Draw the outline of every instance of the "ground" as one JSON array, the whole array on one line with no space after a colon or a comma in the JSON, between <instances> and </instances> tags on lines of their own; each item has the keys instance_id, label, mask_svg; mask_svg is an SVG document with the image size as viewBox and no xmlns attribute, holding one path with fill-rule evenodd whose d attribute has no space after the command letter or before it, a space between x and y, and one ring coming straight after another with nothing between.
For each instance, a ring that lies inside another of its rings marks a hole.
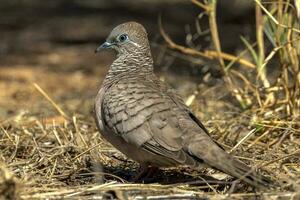
<instances>
[{"instance_id":1,"label":"ground","mask_svg":"<svg viewBox=\"0 0 300 200\"><path fill-rule=\"evenodd\" d=\"M198 58L194 58L169 50L161 38L157 41L152 34L151 40L157 75L177 90L188 103L195 114L209 130L213 138L235 157L248 164L257 168L274 182L268 189L258 190L212 169L197 170L188 168L161 169L152 177L133 183L132 178L138 171L138 164L124 156L109 144L100 136L93 118L93 107L94 99L111 62L115 56L113 52L104 52L94 55L94 50L104 38L113 24L105 21L113 18L94 15L98 10L91 14L89 5L83 5L84 8L68 6L66 2L67 14L60 10L60 15L54 15L51 7L41 6L42 17L27 16L34 7L25 9L23 13L15 9L16 16L2 15L0 21L4 26L0 29L5 38L0 46L0 199L59 199L63 198L74 199L295 199L299 198L300 163L299 156L300 138L298 121L279 121L268 126L268 120L259 122L259 112L253 109L244 109L235 99L225 83L216 63ZM176 27L177 32L183 29L176 21L168 27ZM153 26L151 32L157 32L158 28ZM226 43L235 44L230 40L225 39ZM113 9L109 8L106 14L111 13ZM154 17L147 13L147 19ZM101 28L101 36L96 36ZM60 7L53 3L53 8ZM142 15L138 10L136 16ZM3 13L6 9L0 8ZM97 26L100 22L102 27Z\"/></svg>"},{"instance_id":2,"label":"ground","mask_svg":"<svg viewBox=\"0 0 300 200\"><path fill-rule=\"evenodd\" d=\"M113 52L107 52L97 55L93 53L94 45L87 45L68 48L58 47L49 52L36 55L14 56L11 61L7 58L6 63L12 63L0 67L1 109L1 161L6 167L2 169L1 176L2 188L2 192L26 199L54 197L59 198L63 196L77 198L89 197L112 196L122 199L129 197L142 197L147 196L153 199L170 198L174 197L180 198L195 199L200 197L214 199L227 198L226 194L231 194L236 198L251 197L255 199L257 195L267 199L272 195L289 199L298 186L295 182L299 176L299 157L292 157L274 162L263 168L261 172L275 181L286 181L279 187L264 191L264 195L241 182L234 187L224 181L234 180L214 170L207 169L201 171L185 168L162 169L153 177L143 180L146 184L129 182L138 169L138 164L125 157L102 139L96 128L93 117L93 101L99 87L114 56ZM195 91L200 92L190 106L199 118L200 117L212 133L212 137L219 141L228 151L250 131L249 122L251 113L241 110L238 105L230 100L230 96L221 80L214 80L212 86L208 83L202 82L195 86L195 80L162 71L158 71L159 76L178 89L185 99L191 98ZM276 132L268 139L253 143L258 136L253 136L236 149L233 153L236 157L253 166L265 162L274 160L290 154L297 150L299 142L290 138L278 142ZM22 65L20 60L30 58L30 63ZM63 111L59 114L57 107ZM179 80L183 84L176 84ZM212 177L222 179L220 181ZM9 190L10 186L15 189Z\"/></svg>"}]
</instances>

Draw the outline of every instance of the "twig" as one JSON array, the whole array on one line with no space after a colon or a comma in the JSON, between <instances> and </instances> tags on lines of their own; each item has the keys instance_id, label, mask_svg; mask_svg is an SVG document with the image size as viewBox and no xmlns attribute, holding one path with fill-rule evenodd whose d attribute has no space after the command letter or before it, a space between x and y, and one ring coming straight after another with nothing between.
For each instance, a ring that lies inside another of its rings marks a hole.
<instances>
[{"instance_id":1,"label":"twig","mask_svg":"<svg viewBox=\"0 0 300 200\"><path fill-rule=\"evenodd\" d=\"M16 144L12 138L10 136L6 130L0 125L1 128L4 133L7 137L12 143L13 145L17 145Z\"/></svg>"},{"instance_id":2,"label":"twig","mask_svg":"<svg viewBox=\"0 0 300 200\"><path fill-rule=\"evenodd\" d=\"M194 56L198 56L203 57L209 59L215 59L219 57L219 56L223 59L229 61L235 61L241 64L242 65L247 67L251 69L255 69L256 67L254 64L244 59L236 57L236 56L222 52L221 51L219 55L216 51L206 50L204 52L198 51L194 49L190 48L174 43L164 30L162 26L161 19L159 19L159 26L160 32L162 36L166 42L168 46L172 49L178 50L179 51L188 55Z\"/></svg>"},{"instance_id":3,"label":"twig","mask_svg":"<svg viewBox=\"0 0 300 200\"><path fill-rule=\"evenodd\" d=\"M286 25L279 23L266 8L261 4L260 0L255 0L255 1L261 8L270 18L275 24L281 27L285 28L290 29L295 32L300 33L300 30L292 27L290 27Z\"/></svg>"},{"instance_id":4,"label":"twig","mask_svg":"<svg viewBox=\"0 0 300 200\"><path fill-rule=\"evenodd\" d=\"M59 136L57 131L55 130L57 129L53 129L53 133L55 137L60 145L61 146L63 146L63 144Z\"/></svg>"},{"instance_id":5,"label":"twig","mask_svg":"<svg viewBox=\"0 0 300 200\"><path fill-rule=\"evenodd\" d=\"M88 152L101 145L101 143L99 143L93 146L81 153L74 157L73 160L75 160L84 154L86 154Z\"/></svg>"},{"instance_id":6,"label":"twig","mask_svg":"<svg viewBox=\"0 0 300 200\"><path fill-rule=\"evenodd\" d=\"M263 34L264 29L264 25L262 13L260 8L261 8L257 3L255 8L256 18L256 36L258 47L257 65L258 69L258 76L261 80L265 88L269 88L270 87L270 83L267 77L265 65L263 65L265 59L265 55L264 50L265 52L264 43L264 32ZM267 94L267 97L264 103L264 106L271 104L274 104L275 100L274 92L271 92ZM255 1L260 3L260 0L257 1Z\"/></svg>"},{"instance_id":7,"label":"twig","mask_svg":"<svg viewBox=\"0 0 300 200\"><path fill-rule=\"evenodd\" d=\"M256 166L260 168L265 167L271 164L279 161L284 160L291 157L299 154L300 156L300 149L296 150L293 152L289 154L273 160L267 162L261 163L263 164L259 164Z\"/></svg>"},{"instance_id":8,"label":"twig","mask_svg":"<svg viewBox=\"0 0 300 200\"><path fill-rule=\"evenodd\" d=\"M50 102L59 113L60 114L66 119L68 120L71 118L69 117L65 114L65 112L58 106L59 105L55 103L49 96L37 83L33 83L34 87Z\"/></svg>"},{"instance_id":9,"label":"twig","mask_svg":"<svg viewBox=\"0 0 300 200\"><path fill-rule=\"evenodd\" d=\"M230 153L231 153L235 150L243 143L251 136L253 135L251 134L253 134L258 130L256 129L252 129L249 133L240 140L229 152Z\"/></svg>"},{"instance_id":10,"label":"twig","mask_svg":"<svg viewBox=\"0 0 300 200\"><path fill-rule=\"evenodd\" d=\"M223 70L223 73L226 74L225 65L224 61L221 55L222 53L221 46L219 38L218 29L216 21L216 10L217 0L209 0L209 7L212 8L208 10L209 19L209 23L211 32L212 39L215 47L216 48L217 56L219 63L221 66Z\"/></svg>"},{"instance_id":11,"label":"twig","mask_svg":"<svg viewBox=\"0 0 300 200\"><path fill-rule=\"evenodd\" d=\"M77 120L75 116L73 116L73 122L76 132L79 136L81 140L85 147L86 148L88 148L88 145L85 140L83 136L79 130L77 124Z\"/></svg>"},{"instance_id":12,"label":"twig","mask_svg":"<svg viewBox=\"0 0 300 200\"><path fill-rule=\"evenodd\" d=\"M210 9L210 7L202 3L197 0L192 0L190 1L199 7L205 10L205 11L209 11Z\"/></svg>"},{"instance_id":13,"label":"twig","mask_svg":"<svg viewBox=\"0 0 300 200\"><path fill-rule=\"evenodd\" d=\"M247 150L254 145L260 140L264 137L270 133L270 131L268 130L266 131L261 135L254 140L253 142L248 145L246 150Z\"/></svg>"}]
</instances>

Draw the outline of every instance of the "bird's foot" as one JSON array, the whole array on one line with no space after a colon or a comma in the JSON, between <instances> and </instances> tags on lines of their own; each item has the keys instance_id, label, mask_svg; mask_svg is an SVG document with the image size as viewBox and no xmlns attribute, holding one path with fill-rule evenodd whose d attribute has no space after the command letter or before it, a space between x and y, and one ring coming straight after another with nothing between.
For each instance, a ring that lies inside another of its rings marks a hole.
<instances>
[{"instance_id":1,"label":"bird's foot","mask_svg":"<svg viewBox=\"0 0 300 200\"><path fill-rule=\"evenodd\" d=\"M132 178L132 182L139 182L144 180L145 179L152 178L153 175L157 172L158 168L159 167L147 166L149 165L145 166L147 165L141 165L141 166L138 173Z\"/></svg>"}]
</instances>

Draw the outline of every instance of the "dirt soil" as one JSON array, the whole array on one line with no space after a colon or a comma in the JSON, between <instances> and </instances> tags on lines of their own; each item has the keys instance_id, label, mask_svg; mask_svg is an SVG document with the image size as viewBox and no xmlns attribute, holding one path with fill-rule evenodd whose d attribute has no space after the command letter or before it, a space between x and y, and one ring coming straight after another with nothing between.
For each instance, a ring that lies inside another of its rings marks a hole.
<instances>
[{"instance_id":1,"label":"dirt soil","mask_svg":"<svg viewBox=\"0 0 300 200\"><path fill-rule=\"evenodd\" d=\"M138 164L124 156L100 137L93 119L93 104L95 96L108 69L115 56L113 52L104 52L100 54L94 54L94 50L109 28L103 28L102 36L93 35L99 29L93 26L98 20L82 17L84 23L71 21L66 26L67 39L61 37L64 23L55 23L55 19L44 20L43 27L38 23L22 28L7 23L5 30L0 31L5 35L4 42L0 46L0 155L0 199L180 199L300 199L300 176L299 155L292 154L299 149L300 141L296 130L285 130L269 133L268 137L263 137L259 131L232 152L239 159L252 166L266 165L259 170L279 185L260 191L246 185L232 178L212 169L195 170L187 168L161 169L155 175L140 182L131 182L138 169ZM166 49L162 42L151 37L154 52L157 75L178 90L185 100L190 100L195 97L190 107L209 129L213 138L229 151L254 128L251 122L253 115L250 110L242 110L240 105L235 101L215 67L208 68L211 64L184 56ZM20 19L2 16L0 21L3 25L6 19ZM71 26L77 33L72 32ZM90 30L87 34L84 30ZM69 17L64 18L67 22Z\"/></svg>"}]
</instances>

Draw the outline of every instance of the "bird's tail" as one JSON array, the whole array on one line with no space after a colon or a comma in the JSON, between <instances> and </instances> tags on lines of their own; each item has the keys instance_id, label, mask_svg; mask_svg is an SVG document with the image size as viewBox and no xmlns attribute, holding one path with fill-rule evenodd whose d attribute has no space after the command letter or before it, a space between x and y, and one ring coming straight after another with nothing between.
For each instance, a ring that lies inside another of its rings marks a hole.
<instances>
[{"instance_id":1,"label":"bird's tail","mask_svg":"<svg viewBox=\"0 0 300 200\"><path fill-rule=\"evenodd\" d=\"M237 178L242 180L247 183L255 187L270 187L271 183L271 180L268 178L259 173L253 168L252 168L230 156L231 157L227 159L230 159L228 167L225 167L219 166L219 170L220 170L229 174ZM230 155L225 152L223 153L226 153L228 157Z\"/></svg>"},{"instance_id":2,"label":"bird's tail","mask_svg":"<svg viewBox=\"0 0 300 200\"><path fill-rule=\"evenodd\" d=\"M232 176L242 180L247 183L253 186L258 187L269 187L271 183L270 179L260 174L250 167L235 158L226 152L220 147L215 143L214 143L208 135L200 134L195 134L193 139L190 138L187 149L190 154L195 157L202 160L211 167L219 170Z\"/></svg>"}]
</instances>

